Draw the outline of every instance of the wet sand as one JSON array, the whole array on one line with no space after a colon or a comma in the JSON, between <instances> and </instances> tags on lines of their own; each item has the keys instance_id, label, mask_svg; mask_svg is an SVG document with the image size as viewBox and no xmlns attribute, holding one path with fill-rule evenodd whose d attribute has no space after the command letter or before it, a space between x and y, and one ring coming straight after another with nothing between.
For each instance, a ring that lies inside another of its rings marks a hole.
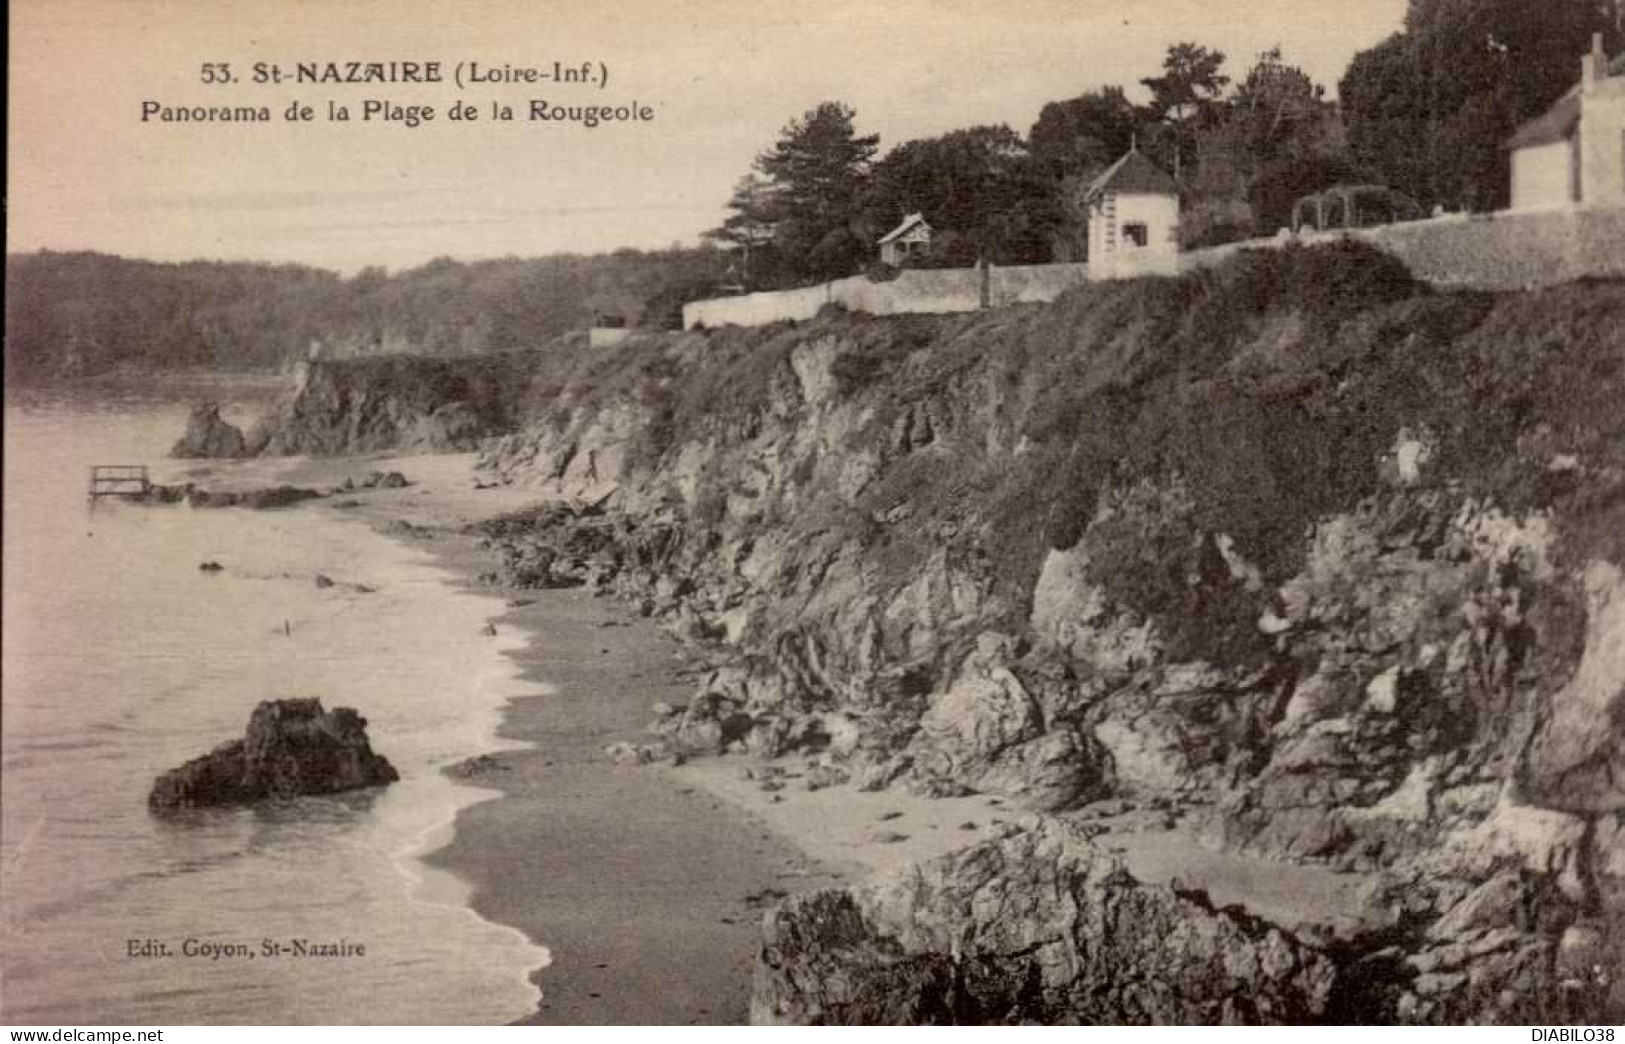
<instances>
[{"instance_id":1,"label":"wet sand","mask_svg":"<svg viewBox=\"0 0 1625 1044\"><path fill-rule=\"evenodd\" d=\"M576 592L551 592L497 620L497 627L524 627L530 645L517 655L528 676L552 687L548 694L514 702L501 733L535 746L495 756L475 781L500 789L503 799L474 806L460 813L453 842L429 859L474 883L473 906L485 918L517 927L551 951L553 963L536 976L544 992L534 1022L581 1024L743 1023L746 1016L750 967L762 904L779 892L835 880L795 848L698 787L677 785L657 768L612 763L601 750L609 742L640 737L655 699L687 697L688 685L676 674L675 643L647 626L628 626L614 605Z\"/></svg>"}]
</instances>

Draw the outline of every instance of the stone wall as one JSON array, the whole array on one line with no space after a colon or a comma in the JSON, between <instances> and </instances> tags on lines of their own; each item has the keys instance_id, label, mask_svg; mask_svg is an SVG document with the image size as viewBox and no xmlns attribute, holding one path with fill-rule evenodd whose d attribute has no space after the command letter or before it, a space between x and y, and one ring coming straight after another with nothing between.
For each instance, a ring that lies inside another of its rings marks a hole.
<instances>
[{"instance_id":1,"label":"stone wall","mask_svg":"<svg viewBox=\"0 0 1625 1044\"><path fill-rule=\"evenodd\" d=\"M1083 262L1059 264L994 268L992 272L991 303L996 306L1004 304L1045 302L1052 301L1063 292L1088 280L1089 266Z\"/></svg>"},{"instance_id":2,"label":"stone wall","mask_svg":"<svg viewBox=\"0 0 1625 1044\"><path fill-rule=\"evenodd\" d=\"M878 282L861 275L806 288L692 302L684 307L684 327L755 326L787 319L799 321L812 318L825 304L838 304L850 310L875 315L970 312L983 308L982 271L974 269L905 270L894 280ZM1087 281L1087 265L1081 264L991 267L987 274L988 304L1042 303L1054 300L1063 291Z\"/></svg>"},{"instance_id":3,"label":"stone wall","mask_svg":"<svg viewBox=\"0 0 1625 1044\"><path fill-rule=\"evenodd\" d=\"M630 328L620 327L606 327L594 326L589 329L589 346L593 348L609 347L620 344L629 338L634 331Z\"/></svg>"},{"instance_id":4,"label":"stone wall","mask_svg":"<svg viewBox=\"0 0 1625 1044\"><path fill-rule=\"evenodd\" d=\"M798 321L811 319L830 299L831 283L816 286L784 291L764 292L690 302L683 306L683 323L685 330L700 327L713 328L727 325L756 326L787 319Z\"/></svg>"},{"instance_id":5,"label":"stone wall","mask_svg":"<svg viewBox=\"0 0 1625 1044\"><path fill-rule=\"evenodd\" d=\"M1587 276L1625 276L1625 208L1609 207L1456 215L1366 229L1292 235L1235 243L1179 255L1179 270L1189 272L1216 265L1245 249L1278 249L1292 243L1308 244L1352 237L1363 239L1401 258L1417 277L1442 287L1507 290L1558 284ZM857 276L807 288L699 301L684 305L684 327L755 326L782 320L807 320L828 303L873 315L968 312L991 306L1052 301L1064 291L1092 279L1085 263L990 268L984 303L979 269L907 270L888 283Z\"/></svg>"},{"instance_id":6,"label":"stone wall","mask_svg":"<svg viewBox=\"0 0 1625 1044\"><path fill-rule=\"evenodd\" d=\"M1442 286L1505 290L1554 285L1587 276L1625 276L1625 208L1594 208L1522 213L1514 212L1447 218L1363 230L1357 235L1402 258L1417 277Z\"/></svg>"},{"instance_id":7,"label":"stone wall","mask_svg":"<svg viewBox=\"0 0 1625 1044\"><path fill-rule=\"evenodd\" d=\"M1625 208L1562 208L1527 212L1506 211L1481 215L1455 215L1366 229L1276 236L1182 254L1181 267L1184 272L1217 265L1243 249L1277 249L1292 243L1309 244L1349 237L1362 239L1402 259L1417 277L1442 287L1494 290L1512 290L1559 284L1588 276L1625 276Z\"/></svg>"}]
</instances>

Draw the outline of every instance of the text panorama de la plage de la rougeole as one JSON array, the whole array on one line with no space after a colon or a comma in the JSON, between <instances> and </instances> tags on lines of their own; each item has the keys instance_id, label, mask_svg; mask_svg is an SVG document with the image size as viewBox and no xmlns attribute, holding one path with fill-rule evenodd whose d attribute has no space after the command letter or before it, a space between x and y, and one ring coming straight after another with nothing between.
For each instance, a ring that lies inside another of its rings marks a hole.
<instances>
[{"instance_id":1,"label":"text panorama de la plage de la rougeole","mask_svg":"<svg viewBox=\"0 0 1625 1044\"><path fill-rule=\"evenodd\" d=\"M547 60L530 63L495 63L482 61L396 60L300 60L284 61L201 61L188 71L187 98L141 98L139 121L151 124L212 123L328 123L419 128L443 123L461 125L484 123L594 128L618 124L649 124L658 118L657 106L637 100L605 100L610 81L609 64L595 59ZM308 98L296 92L309 87Z\"/></svg>"}]
</instances>

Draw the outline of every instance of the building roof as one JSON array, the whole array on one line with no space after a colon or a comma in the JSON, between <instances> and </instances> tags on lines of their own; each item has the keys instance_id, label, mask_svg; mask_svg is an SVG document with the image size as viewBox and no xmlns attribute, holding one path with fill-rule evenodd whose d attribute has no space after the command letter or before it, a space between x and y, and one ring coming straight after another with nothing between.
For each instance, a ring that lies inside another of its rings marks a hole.
<instances>
[{"instance_id":1,"label":"building roof","mask_svg":"<svg viewBox=\"0 0 1625 1044\"><path fill-rule=\"evenodd\" d=\"M1107 192L1167 195L1178 196L1181 188L1173 178L1136 149L1132 149L1093 181L1085 194L1085 201L1091 201L1096 197Z\"/></svg>"},{"instance_id":2,"label":"building roof","mask_svg":"<svg viewBox=\"0 0 1625 1044\"><path fill-rule=\"evenodd\" d=\"M1520 125L1501 147L1506 150L1516 150L1541 146L1568 140L1573 136L1581 115L1583 84L1576 84L1544 113ZM1625 75L1625 51L1607 63L1607 73L1610 78Z\"/></svg>"},{"instance_id":3,"label":"building roof","mask_svg":"<svg viewBox=\"0 0 1625 1044\"><path fill-rule=\"evenodd\" d=\"M879 244L885 244L906 234L917 226L922 226L928 234L932 229L921 213L914 213L909 215L894 229L879 240Z\"/></svg>"},{"instance_id":4,"label":"building roof","mask_svg":"<svg viewBox=\"0 0 1625 1044\"><path fill-rule=\"evenodd\" d=\"M1566 94L1543 114L1519 126L1502 147L1507 150L1517 150L1541 146L1565 141L1572 137L1580 120L1581 106L1579 91L1575 89Z\"/></svg>"}]
</instances>

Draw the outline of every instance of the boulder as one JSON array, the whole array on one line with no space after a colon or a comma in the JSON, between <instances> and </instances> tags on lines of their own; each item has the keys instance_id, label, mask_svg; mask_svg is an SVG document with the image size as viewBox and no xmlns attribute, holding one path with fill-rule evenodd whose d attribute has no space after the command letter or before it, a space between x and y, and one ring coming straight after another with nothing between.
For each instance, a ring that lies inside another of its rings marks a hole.
<instances>
[{"instance_id":1,"label":"boulder","mask_svg":"<svg viewBox=\"0 0 1625 1044\"><path fill-rule=\"evenodd\" d=\"M404 447L422 452L457 452L476 449L482 439L500 432L488 425L475 407L464 401L454 401L439 406L428 416L420 418L403 440Z\"/></svg>"},{"instance_id":2,"label":"boulder","mask_svg":"<svg viewBox=\"0 0 1625 1044\"><path fill-rule=\"evenodd\" d=\"M242 430L221 420L219 404L204 402L194 407L189 416L185 433L172 447L169 454L172 458L239 458L248 455Z\"/></svg>"},{"instance_id":3,"label":"boulder","mask_svg":"<svg viewBox=\"0 0 1625 1044\"><path fill-rule=\"evenodd\" d=\"M399 471L382 472L374 471L361 484L363 488L397 489L407 487L411 482Z\"/></svg>"},{"instance_id":4,"label":"boulder","mask_svg":"<svg viewBox=\"0 0 1625 1044\"><path fill-rule=\"evenodd\" d=\"M673 751L664 743L645 744L622 741L606 745L603 749L604 754L616 764L629 765L645 765L668 759L675 759Z\"/></svg>"},{"instance_id":5,"label":"boulder","mask_svg":"<svg viewBox=\"0 0 1625 1044\"><path fill-rule=\"evenodd\" d=\"M981 791L1006 797L1036 811L1054 811L1106 793L1111 789L1108 764L1098 743L1068 726L1047 729L1040 704L1002 660L998 639L984 635L977 652L970 657L955 682L929 705L907 752L913 758L912 783L922 792L939 796Z\"/></svg>"},{"instance_id":6,"label":"boulder","mask_svg":"<svg viewBox=\"0 0 1625 1044\"><path fill-rule=\"evenodd\" d=\"M268 799L327 794L392 783L400 777L386 758L373 752L365 732L366 720L350 707L325 711L319 699L290 699L263 702L254 710L245 735L158 777L149 795L149 809L160 814L197 806L242 804Z\"/></svg>"},{"instance_id":7,"label":"boulder","mask_svg":"<svg viewBox=\"0 0 1625 1044\"><path fill-rule=\"evenodd\" d=\"M241 502L244 507L259 510L286 507L308 500L321 498L323 494L319 490L283 485L264 489L253 490L244 494Z\"/></svg>"},{"instance_id":8,"label":"boulder","mask_svg":"<svg viewBox=\"0 0 1625 1044\"><path fill-rule=\"evenodd\" d=\"M1326 1016L1337 974L1332 961L1284 930L1232 908L1216 911L1203 894L1144 884L1131 877L1119 860L1091 842L1085 829L1051 817L1036 817L978 844L873 883L794 896L767 913L753 984L751 1019L755 1024L1273 1024L1309 1022Z\"/></svg>"}]
</instances>

